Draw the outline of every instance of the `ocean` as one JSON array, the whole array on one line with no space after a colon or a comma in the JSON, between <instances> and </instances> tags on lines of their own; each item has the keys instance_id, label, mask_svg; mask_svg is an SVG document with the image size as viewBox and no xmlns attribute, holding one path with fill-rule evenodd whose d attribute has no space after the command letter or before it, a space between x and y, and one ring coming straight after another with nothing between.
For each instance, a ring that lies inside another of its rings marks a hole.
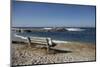
<instances>
[{"instance_id":1,"label":"ocean","mask_svg":"<svg viewBox=\"0 0 100 67\"><path fill-rule=\"evenodd\" d=\"M80 27L75 30L72 30L75 28L68 28L68 30L66 31L42 31L38 32L40 31L36 32L37 31L31 32L27 32L23 33L15 32L12 31L12 35L16 33L16 34L24 36L26 36L31 37L29 36L38 37L50 37L54 40L66 41L73 42L71 41L77 42L81 42L92 43L96 43L96 28L82 28ZM12 39L13 41L13 36ZM32 29L31 27L30 29ZM35 29L36 29L36 28L35 27ZM66 29L67 29L67 28L66 27Z\"/></svg>"}]
</instances>

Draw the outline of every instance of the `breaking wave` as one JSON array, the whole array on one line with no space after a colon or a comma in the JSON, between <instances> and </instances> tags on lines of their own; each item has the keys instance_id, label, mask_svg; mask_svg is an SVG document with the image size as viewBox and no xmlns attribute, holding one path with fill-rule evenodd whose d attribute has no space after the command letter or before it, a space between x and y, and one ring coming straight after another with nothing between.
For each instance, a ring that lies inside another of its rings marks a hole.
<instances>
[{"instance_id":1,"label":"breaking wave","mask_svg":"<svg viewBox=\"0 0 100 67\"><path fill-rule=\"evenodd\" d=\"M85 29L77 28L66 28L67 31L85 31Z\"/></svg>"}]
</instances>

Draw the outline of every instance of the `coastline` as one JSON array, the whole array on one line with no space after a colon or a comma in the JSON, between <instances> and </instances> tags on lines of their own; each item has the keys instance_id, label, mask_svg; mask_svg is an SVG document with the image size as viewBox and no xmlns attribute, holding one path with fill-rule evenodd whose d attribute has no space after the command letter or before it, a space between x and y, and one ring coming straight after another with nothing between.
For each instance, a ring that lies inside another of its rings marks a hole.
<instances>
[{"instance_id":1,"label":"coastline","mask_svg":"<svg viewBox=\"0 0 100 67\"><path fill-rule=\"evenodd\" d=\"M46 64L61 63L65 63L74 62L89 61L95 61L96 59L95 52L96 54L96 47L95 49L96 45L94 44L89 43L73 42L61 43L63 42L59 43L61 42L55 44L58 44L50 50L51 52L49 55L46 51L46 48L45 48L38 46L42 44L36 45L38 44L32 44L32 45L31 47L27 47L27 44L23 43L12 43L11 48L12 46L12 53L11 51L12 61L12 65L29 65L42 64Z\"/></svg>"}]
</instances>

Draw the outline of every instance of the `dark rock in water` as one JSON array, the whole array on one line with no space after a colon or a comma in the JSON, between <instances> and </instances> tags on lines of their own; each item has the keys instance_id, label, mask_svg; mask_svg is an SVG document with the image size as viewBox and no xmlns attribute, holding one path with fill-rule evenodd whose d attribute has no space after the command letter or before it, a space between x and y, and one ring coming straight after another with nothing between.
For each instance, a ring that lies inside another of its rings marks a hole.
<instances>
[{"instance_id":1,"label":"dark rock in water","mask_svg":"<svg viewBox=\"0 0 100 67\"><path fill-rule=\"evenodd\" d=\"M64 28L55 28L51 31L68 31Z\"/></svg>"},{"instance_id":2,"label":"dark rock in water","mask_svg":"<svg viewBox=\"0 0 100 67\"><path fill-rule=\"evenodd\" d=\"M66 29L64 28L58 28L55 30L60 31L66 31Z\"/></svg>"},{"instance_id":3,"label":"dark rock in water","mask_svg":"<svg viewBox=\"0 0 100 67\"><path fill-rule=\"evenodd\" d=\"M25 32L33 32L30 30L25 30Z\"/></svg>"}]
</instances>

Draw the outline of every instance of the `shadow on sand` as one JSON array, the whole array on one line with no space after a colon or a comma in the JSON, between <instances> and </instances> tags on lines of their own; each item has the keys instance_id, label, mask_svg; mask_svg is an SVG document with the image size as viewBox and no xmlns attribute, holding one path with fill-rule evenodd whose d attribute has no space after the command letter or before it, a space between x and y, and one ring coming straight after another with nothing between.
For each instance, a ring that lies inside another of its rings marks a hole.
<instances>
[{"instance_id":1,"label":"shadow on sand","mask_svg":"<svg viewBox=\"0 0 100 67\"><path fill-rule=\"evenodd\" d=\"M52 54L53 52L53 54L62 53L72 53L72 51L62 49L50 48L50 53L48 54Z\"/></svg>"},{"instance_id":2,"label":"shadow on sand","mask_svg":"<svg viewBox=\"0 0 100 67\"><path fill-rule=\"evenodd\" d=\"M52 46L51 48L50 46L49 54L53 54L62 53L72 53L72 51L63 49L57 48L56 48ZM32 44L31 47L39 48L40 50L40 48L43 49L47 50L47 47L42 45L42 46L38 44L36 46L34 43L34 47Z\"/></svg>"}]
</instances>

